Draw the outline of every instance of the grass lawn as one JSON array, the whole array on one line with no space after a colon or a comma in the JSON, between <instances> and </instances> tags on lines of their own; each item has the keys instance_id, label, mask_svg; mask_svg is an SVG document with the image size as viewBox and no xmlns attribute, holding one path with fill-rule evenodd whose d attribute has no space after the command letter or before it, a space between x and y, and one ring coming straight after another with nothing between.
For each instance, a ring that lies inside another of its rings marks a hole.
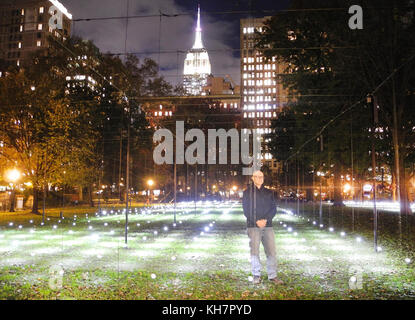
<instances>
[{"instance_id":1,"label":"grass lawn","mask_svg":"<svg viewBox=\"0 0 415 320\"><path fill-rule=\"evenodd\" d=\"M412 252L393 243L380 253L374 253L370 239L362 235L361 242L356 241L356 236L347 232L343 237L340 229L329 230L312 224L313 219L291 215L280 210L274 220L279 276L286 284L278 286L268 282L264 269L262 283L254 286L250 280L249 246L245 222L240 203L212 203L210 204L177 208L177 224L173 224L173 209L168 207L153 207L151 211L134 208L129 217L129 236L128 247L124 245L124 216L122 211L107 209L107 214L99 217L89 213L89 217L79 212L59 222L58 217L52 217L42 226L36 221L7 219L3 218L0 227L0 299L279 299L415 299L415 279L414 264L405 262L402 258ZM265 265L265 256L261 248L261 260Z\"/></svg>"}]
</instances>

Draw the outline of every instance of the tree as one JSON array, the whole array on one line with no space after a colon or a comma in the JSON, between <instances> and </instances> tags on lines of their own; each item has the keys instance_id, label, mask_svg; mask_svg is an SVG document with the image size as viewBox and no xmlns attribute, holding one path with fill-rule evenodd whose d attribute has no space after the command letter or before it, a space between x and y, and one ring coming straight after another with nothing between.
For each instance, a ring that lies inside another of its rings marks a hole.
<instances>
[{"instance_id":1,"label":"tree","mask_svg":"<svg viewBox=\"0 0 415 320\"><path fill-rule=\"evenodd\" d=\"M408 160L414 145L414 131L408 128L413 128L414 112L410 106L414 98L413 90L414 78L412 71L414 64L414 48L411 44L414 40L415 28L411 1L400 1L378 1L375 7L370 1L363 1L364 15L364 30L351 30L347 23L350 16L347 9L354 3L350 1L316 1L311 2L293 1L293 8L306 10L284 12L272 18L266 23L265 32L261 36L258 45L267 57L276 56L279 60L287 65L287 75L283 77L284 83L298 99L293 108L299 115L304 111L318 116L312 121L307 120L311 136L318 134L322 128L328 128L330 135L329 140L335 143L325 147L326 152L330 152L336 172L343 171L347 162L344 156L349 149L347 141L350 115L348 111L353 111L353 133L354 141L358 141L359 149L354 150L356 158L368 160L370 146L368 136L373 124L371 110L363 103L353 104L353 102L365 99L366 95L374 90L380 107L378 127L392 134L382 136L386 139L393 138L393 150L378 149L389 145L378 139L376 149L383 155L395 156L394 164L396 175L401 184L400 189L401 194L402 212L408 212L407 197L403 176L405 164ZM322 127L329 122L335 124L335 128ZM365 164L360 164L369 168L369 161ZM299 140L307 141L303 135ZM400 154L399 161L395 158Z\"/></svg>"}]
</instances>

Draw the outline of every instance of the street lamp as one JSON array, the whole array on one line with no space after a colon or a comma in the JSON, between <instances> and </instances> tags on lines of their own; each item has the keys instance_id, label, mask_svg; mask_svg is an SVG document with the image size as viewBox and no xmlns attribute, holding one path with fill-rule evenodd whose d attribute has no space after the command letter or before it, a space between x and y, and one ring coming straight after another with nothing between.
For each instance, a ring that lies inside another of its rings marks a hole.
<instances>
[{"instance_id":1,"label":"street lamp","mask_svg":"<svg viewBox=\"0 0 415 320\"><path fill-rule=\"evenodd\" d=\"M150 190L153 185L154 185L154 181L152 179L148 179L147 182L148 188L149 186L148 193L148 200L150 203L150 198L151 198L150 194Z\"/></svg>"},{"instance_id":2,"label":"street lamp","mask_svg":"<svg viewBox=\"0 0 415 320\"><path fill-rule=\"evenodd\" d=\"M10 212L14 212L15 210L15 204L14 206L15 198L15 183L20 179L21 175L20 171L16 169L12 169L6 172L6 179L11 182L12 188L10 199L11 204L10 205Z\"/></svg>"}]
</instances>

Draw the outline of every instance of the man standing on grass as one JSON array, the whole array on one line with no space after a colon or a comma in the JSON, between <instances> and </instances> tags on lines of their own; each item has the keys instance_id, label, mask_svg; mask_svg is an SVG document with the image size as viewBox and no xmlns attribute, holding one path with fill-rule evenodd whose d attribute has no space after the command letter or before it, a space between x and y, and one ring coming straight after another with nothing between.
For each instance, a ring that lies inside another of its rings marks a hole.
<instances>
[{"instance_id":1,"label":"man standing on grass","mask_svg":"<svg viewBox=\"0 0 415 320\"><path fill-rule=\"evenodd\" d=\"M283 282L277 278L277 266L276 257L275 238L272 226L272 220L276 213L276 205L273 192L263 186L264 176L262 172L258 170L253 173L252 180L254 182L249 184L247 189L243 193L243 208L244 214L247 219L247 230L250 241L251 269L253 276L253 283L257 284L261 282L261 265L259 256L260 242L262 242L267 259L267 271L269 280L276 284L283 284Z\"/></svg>"}]
</instances>

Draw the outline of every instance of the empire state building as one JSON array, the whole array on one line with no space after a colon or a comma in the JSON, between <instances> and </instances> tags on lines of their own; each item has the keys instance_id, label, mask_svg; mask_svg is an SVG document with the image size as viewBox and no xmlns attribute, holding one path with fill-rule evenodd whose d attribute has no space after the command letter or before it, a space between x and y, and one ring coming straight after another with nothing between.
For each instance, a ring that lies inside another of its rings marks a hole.
<instances>
[{"instance_id":1,"label":"empire state building","mask_svg":"<svg viewBox=\"0 0 415 320\"><path fill-rule=\"evenodd\" d=\"M193 47L187 52L186 57L184 63L184 87L187 94L192 95L203 95L202 91L203 87L207 85L207 78L211 73L211 66L207 50L204 47L202 41L202 30L200 24L200 6L198 6L197 23L195 34L195 41Z\"/></svg>"}]
</instances>

